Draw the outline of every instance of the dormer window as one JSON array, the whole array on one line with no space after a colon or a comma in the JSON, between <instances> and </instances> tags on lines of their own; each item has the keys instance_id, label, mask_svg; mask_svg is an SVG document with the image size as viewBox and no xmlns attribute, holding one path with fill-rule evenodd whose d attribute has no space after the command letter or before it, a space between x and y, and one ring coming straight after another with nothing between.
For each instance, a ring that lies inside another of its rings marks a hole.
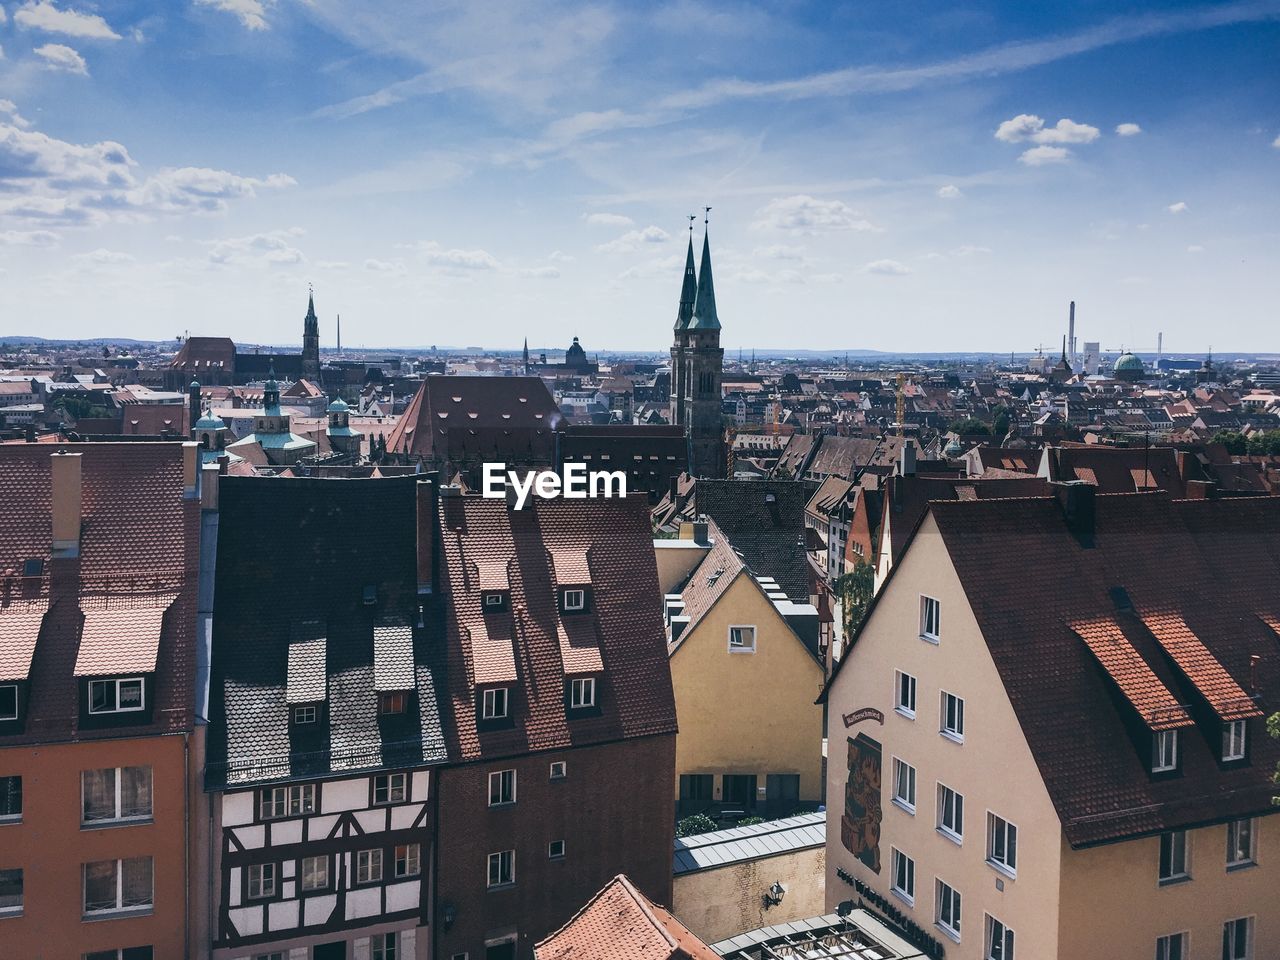
<instances>
[{"instance_id":1,"label":"dormer window","mask_svg":"<svg viewBox=\"0 0 1280 960\"><path fill-rule=\"evenodd\" d=\"M1151 769L1153 773L1161 773L1175 771L1178 765L1178 731L1174 729L1157 732L1153 734L1153 749Z\"/></svg>"},{"instance_id":2,"label":"dormer window","mask_svg":"<svg viewBox=\"0 0 1280 960\"><path fill-rule=\"evenodd\" d=\"M562 610L565 612L583 612L586 608L586 591L581 588L567 588L562 591L561 597L562 601Z\"/></svg>"},{"instance_id":3,"label":"dormer window","mask_svg":"<svg viewBox=\"0 0 1280 960\"><path fill-rule=\"evenodd\" d=\"M404 714L406 707L406 693L397 691L384 691L379 694L378 713L383 716Z\"/></svg>"},{"instance_id":4,"label":"dormer window","mask_svg":"<svg viewBox=\"0 0 1280 960\"><path fill-rule=\"evenodd\" d=\"M141 677L101 680L93 680L89 682L89 714L97 714L135 712L145 710L144 682Z\"/></svg>"},{"instance_id":5,"label":"dormer window","mask_svg":"<svg viewBox=\"0 0 1280 960\"><path fill-rule=\"evenodd\" d=\"M38 577L42 576L44 567L44 562L42 558L29 558L24 560L23 569L23 577Z\"/></svg>"},{"instance_id":6,"label":"dormer window","mask_svg":"<svg viewBox=\"0 0 1280 960\"><path fill-rule=\"evenodd\" d=\"M293 722L296 724L311 724L316 722L318 713L316 704L307 704L305 705L298 705L293 708Z\"/></svg>"},{"instance_id":7,"label":"dormer window","mask_svg":"<svg viewBox=\"0 0 1280 960\"><path fill-rule=\"evenodd\" d=\"M1222 751L1222 760L1225 762L1243 760L1246 755L1247 720L1238 720L1223 724Z\"/></svg>"},{"instance_id":8,"label":"dormer window","mask_svg":"<svg viewBox=\"0 0 1280 960\"><path fill-rule=\"evenodd\" d=\"M482 694L481 713L482 719L488 720L503 719L509 716L509 691L507 687L498 687L484 690Z\"/></svg>"},{"instance_id":9,"label":"dormer window","mask_svg":"<svg viewBox=\"0 0 1280 960\"><path fill-rule=\"evenodd\" d=\"M16 684L0 684L0 722L16 720L18 716L18 689Z\"/></svg>"},{"instance_id":10,"label":"dormer window","mask_svg":"<svg viewBox=\"0 0 1280 960\"><path fill-rule=\"evenodd\" d=\"M483 609L485 613L496 612L501 612L505 610L507 606L507 593L504 591L495 591L483 591L482 598Z\"/></svg>"},{"instance_id":11,"label":"dormer window","mask_svg":"<svg viewBox=\"0 0 1280 960\"><path fill-rule=\"evenodd\" d=\"M586 677L584 678L574 678L569 681L569 709L582 709L596 706L596 681L594 677Z\"/></svg>"},{"instance_id":12,"label":"dormer window","mask_svg":"<svg viewBox=\"0 0 1280 960\"><path fill-rule=\"evenodd\" d=\"M374 605L377 601L377 589L376 585L365 585L362 591L362 601L364 605Z\"/></svg>"}]
</instances>

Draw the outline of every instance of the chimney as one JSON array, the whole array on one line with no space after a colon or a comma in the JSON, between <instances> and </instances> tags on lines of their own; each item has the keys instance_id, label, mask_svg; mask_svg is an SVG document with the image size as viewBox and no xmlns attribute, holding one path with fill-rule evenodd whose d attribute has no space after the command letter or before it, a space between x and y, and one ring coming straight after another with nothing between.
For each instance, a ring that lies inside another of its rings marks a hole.
<instances>
[{"instance_id":1,"label":"chimney","mask_svg":"<svg viewBox=\"0 0 1280 960\"><path fill-rule=\"evenodd\" d=\"M438 472L427 473L428 479L417 481L416 486L417 574L418 591L419 595L435 593L436 584L436 535L438 527L437 498Z\"/></svg>"},{"instance_id":2,"label":"chimney","mask_svg":"<svg viewBox=\"0 0 1280 960\"><path fill-rule=\"evenodd\" d=\"M182 443L183 461L183 482L185 499L194 499L198 496L199 459L199 444L194 441L186 441Z\"/></svg>"},{"instance_id":3,"label":"chimney","mask_svg":"<svg viewBox=\"0 0 1280 960\"><path fill-rule=\"evenodd\" d=\"M1069 311L1069 328L1067 346L1068 344L1069 354L1068 361L1074 369L1075 363L1075 350L1076 346L1075 325L1075 302L1071 300Z\"/></svg>"},{"instance_id":4,"label":"chimney","mask_svg":"<svg viewBox=\"0 0 1280 960\"><path fill-rule=\"evenodd\" d=\"M914 443L904 439L900 456L899 473L903 476L914 476L916 473L916 448Z\"/></svg>"},{"instance_id":5,"label":"chimney","mask_svg":"<svg viewBox=\"0 0 1280 960\"><path fill-rule=\"evenodd\" d=\"M1049 485L1057 499L1062 510L1068 527L1084 547L1094 546L1095 518L1095 501L1096 487L1092 484L1078 480L1070 481L1051 481Z\"/></svg>"},{"instance_id":6,"label":"chimney","mask_svg":"<svg viewBox=\"0 0 1280 960\"><path fill-rule=\"evenodd\" d=\"M1188 480L1186 483L1186 499L1191 500L1203 500L1212 499L1215 485L1212 481L1202 480Z\"/></svg>"},{"instance_id":7,"label":"chimney","mask_svg":"<svg viewBox=\"0 0 1280 960\"><path fill-rule=\"evenodd\" d=\"M202 512L217 512L219 507L219 478L222 468L218 462L204 463L201 468L200 496Z\"/></svg>"},{"instance_id":8,"label":"chimney","mask_svg":"<svg viewBox=\"0 0 1280 960\"><path fill-rule=\"evenodd\" d=\"M192 434L195 430L196 424L202 415L200 386L199 383L193 380L190 384L188 390L188 401L189 413L188 434Z\"/></svg>"},{"instance_id":9,"label":"chimney","mask_svg":"<svg viewBox=\"0 0 1280 960\"><path fill-rule=\"evenodd\" d=\"M78 557L81 526L82 482L82 453L70 454L60 451L51 456L52 508L52 551L54 557L69 558Z\"/></svg>"},{"instance_id":10,"label":"chimney","mask_svg":"<svg viewBox=\"0 0 1280 960\"><path fill-rule=\"evenodd\" d=\"M708 522L704 520L692 522L692 539L699 544L708 544Z\"/></svg>"},{"instance_id":11,"label":"chimney","mask_svg":"<svg viewBox=\"0 0 1280 960\"><path fill-rule=\"evenodd\" d=\"M679 484L680 479L679 475L674 475L669 478L669 493L670 499L673 504L677 501Z\"/></svg>"}]
</instances>

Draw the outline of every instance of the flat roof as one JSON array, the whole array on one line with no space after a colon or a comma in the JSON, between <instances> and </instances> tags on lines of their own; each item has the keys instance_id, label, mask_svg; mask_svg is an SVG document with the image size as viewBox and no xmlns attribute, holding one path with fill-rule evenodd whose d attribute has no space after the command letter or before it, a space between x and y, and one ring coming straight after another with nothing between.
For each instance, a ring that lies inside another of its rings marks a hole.
<instances>
[{"instance_id":1,"label":"flat roof","mask_svg":"<svg viewBox=\"0 0 1280 960\"><path fill-rule=\"evenodd\" d=\"M750 931L709 946L727 960L772 960L802 957L806 960L916 960L927 956L890 929L884 922L865 909L854 909L846 919L834 914L794 921Z\"/></svg>"},{"instance_id":2,"label":"flat roof","mask_svg":"<svg viewBox=\"0 0 1280 960\"><path fill-rule=\"evenodd\" d=\"M820 811L751 825L734 827L676 839L673 870L676 876L735 863L775 856L800 850L825 845L825 812Z\"/></svg>"}]
</instances>

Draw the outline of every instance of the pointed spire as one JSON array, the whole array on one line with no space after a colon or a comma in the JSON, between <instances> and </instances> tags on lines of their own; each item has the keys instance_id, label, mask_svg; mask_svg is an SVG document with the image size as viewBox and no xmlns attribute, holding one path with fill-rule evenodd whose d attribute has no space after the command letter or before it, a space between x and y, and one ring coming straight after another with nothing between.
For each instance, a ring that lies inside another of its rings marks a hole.
<instances>
[{"instance_id":1,"label":"pointed spire","mask_svg":"<svg viewBox=\"0 0 1280 960\"><path fill-rule=\"evenodd\" d=\"M693 316L697 290L697 283L692 238L692 222L694 218L690 216L690 231L684 275L676 323L674 328L677 332L688 327Z\"/></svg>"},{"instance_id":2,"label":"pointed spire","mask_svg":"<svg viewBox=\"0 0 1280 960\"><path fill-rule=\"evenodd\" d=\"M696 298L692 319L688 325L689 329L721 329L716 309L709 244L709 231L704 233L704 241L698 274Z\"/></svg>"}]
</instances>

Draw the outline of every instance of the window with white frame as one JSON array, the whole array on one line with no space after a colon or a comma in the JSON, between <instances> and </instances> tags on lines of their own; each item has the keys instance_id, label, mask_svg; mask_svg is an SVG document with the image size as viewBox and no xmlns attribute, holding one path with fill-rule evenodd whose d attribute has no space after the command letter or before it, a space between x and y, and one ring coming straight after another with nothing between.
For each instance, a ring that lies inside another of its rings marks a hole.
<instances>
[{"instance_id":1,"label":"window with white frame","mask_svg":"<svg viewBox=\"0 0 1280 960\"><path fill-rule=\"evenodd\" d=\"M89 915L129 910L142 911L153 906L153 865L150 856L85 863L83 867L83 913Z\"/></svg>"},{"instance_id":2,"label":"window with white frame","mask_svg":"<svg viewBox=\"0 0 1280 960\"><path fill-rule=\"evenodd\" d=\"M302 858L300 866L300 885L303 892L325 890L329 888L330 856L312 856Z\"/></svg>"},{"instance_id":3,"label":"window with white frame","mask_svg":"<svg viewBox=\"0 0 1280 960\"><path fill-rule=\"evenodd\" d=\"M16 684L0 684L0 721L13 720L17 719L18 713L18 697Z\"/></svg>"},{"instance_id":4,"label":"window with white frame","mask_svg":"<svg viewBox=\"0 0 1280 960\"><path fill-rule=\"evenodd\" d=\"M487 607L502 607L504 604L504 597L502 593L498 592L491 592L484 595L484 605Z\"/></svg>"},{"instance_id":5,"label":"window with white frame","mask_svg":"<svg viewBox=\"0 0 1280 960\"><path fill-rule=\"evenodd\" d=\"M563 839L551 840L548 845L548 859L562 859L565 857L566 843Z\"/></svg>"},{"instance_id":6,"label":"window with white frame","mask_svg":"<svg viewBox=\"0 0 1280 960\"><path fill-rule=\"evenodd\" d=\"M293 717L295 724L306 724L315 723L317 718L317 710L314 704L294 706Z\"/></svg>"},{"instance_id":7,"label":"window with white frame","mask_svg":"<svg viewBox=\"0 0 1280 960\"><path fill-rule=\"evenodd\" d=\"M152 768L147 766L82 770L82 823L89 824L148 819L152 814Z\"/></svg>"},{"instance_id":8,"label":"window with white frame","mask_svg":"<svg viewBox=\"0 0 1280 960\"><path fill-rule=\"evenodd\" d=\"M914 903L915 878L915 861L896 848L891 848L891 854L892 878L891 891L909 903Z\"/></svg>"},{"instance_id":9,"label":"window with white frame","mask_svg":"<svg viewBox=\"0 0 1280 960\"><path fill-rule=\"evenodd\" d=\"M1187 832L1179 830L1162 833L1159 839L1159 852L1158 881L1163 884L1182 880L1189 877L1189 860L1188 837Z\"/></svg>"},{"instance_id":10,"label":"window with white frame","mask_svg":"<svg viewBox=\"0 0 1280 960\"><path fill-rule=\"evenodd\" d=\"M1222 953L1222 960L1253 960L1253 930L1254 922L1252 916L1228 921L1223 926Z\"/></svg>"},{"instance_id":11,"label":"window with white frame","mask_svg":"<svg viewBox=\"0 0 1280 960\"><path fill-rule=\"evenodd\" d=\"M484 689L482 696L482 719L501 719L508 717L509 699L509 690L505 687Z\"/></svg>"},{"instance_id":12,"label":"window with white frame","mask_svg":"<svg viewBox=\"0 0 1280 960\"><path fill-rule=\"evenodd\" d=\"M900 714L910 719L914 719L916 715L916 698L917 682L915 677L902 671L895 671L895 710Z\"/></svg>"},{"instance_id":13,"label":"window with white frame","mask_svg":"<svg viewBox=\"0 0 1280 960\"><path fill-rule=\"evenodd\" d=\"M1178 729L1154 732L1153 736L1152 757L1151 769L1153 773L1166 772L1176 770L1178 763Z\"/></svg>"},{"instance_id":14,"label":"window with white frame","mask_svg":"<svg viewBox=\"0 0 1280 960\"><path fill-rule=\"evenodd\" d=\"M93 714L119 713L145 710L144 680L140 677L98 680L90 680L89 685L89 698L88 713Z\"/></svg>"},{"instance_id":15,"label":"window with white frame","mask_svg":"<svg viewBox=\"0 0 1280 960\"><path fill-rule=\"evenodd\" d=\"M490 772L488 776L488 804L490 807L515 803L516 798L516 773L514 769Z\"/></svg>"},{"instance_id":16,"label":"window with white frame","mask_svg":"<svg viewBox=\"0 0 1280 960\"><path fill-rule=\"evenodd\" d=\"M549 767L549 780L561 780L567 777L567 761L552 761Z\"/></svg>"},{"instance_id":17,"label":"window with white frame","mask_svg":"<svg viewBox=\"0 0 1280 960\"><path fill-rule=\"evenodd\" d=\"M356 883L361 884L367 884L381 881L383 876L383 851L379 849L357 851L356 857Z\"/></svg>"},{"instance_id":18,"label":"window with white frame","mask_svg":"<svg viewBox=\"0 0 1280 960\"><path fill-rule=\"evenodd\" d=\"M420 875L420 843L398 845L394 847L394 853L393 873L396 878L412 877Z\"/></svg>"},{"instance_id":19,"label":"window with white frame","mask_svg":"<svg viewBox=\"0 0 1280 960\"><path fill-rule=\"evenodd\" d=\"M316 812L316 784L296 784L263 789L260 798L260 819L266 820L310 814Z\"/></svg>"},{"instance_id":20,"label":"window with white frame","mask_svg":"<svg viewBox=\"0 0 1280 960\"><path fill-rule=\"evenodd\" d=\"M566 611L582 611L585 607L585 591L581 589L565 589L563 592L563 609Z\"/></svg>"},{"instance_id":21,"label":"window with white frame","mask_svg":"<svg viewBox=\"0 0 1280 960\"><path fill-rule=\"evenodd\" d=\"M729 626L728 637L728 647L730 652L741 653L754 653L756 648L756 630L754 626L741 625Z\"/></svg>"},{"instance_id":22,"label":"window with white frame","mask_svg":"<svg viewBox=\"0 0 1280 960\"><path fill-rule=\"evenodd\" d=\"M1247 720L1238 720L1223 724L1222 747L1222 761L1231 761L1243 759L1246 753Z\"/></svg>"},{"instance_id":23,"label":"window with white frame","mask_svg":"<svg viewBox=\"0 0 1280 960\"><path fill-rule=\"evenodd\" d=\"M274 863L252 864L246 867L246 897L251 900L258 899L267 899L275 896L277 885L277 869Z\"/></svg>"},{"instance_id":24,"label":"window with white frame","mask_svg":"<svg viewBox=\"0 0 1280 960\"><path fill-rule=\"evenodd\" d=\"M1187 960L1188 954L1188 932L1181 932L1162 936L1157 938L1155 956L1156 960Z\"/></svg>"},{"instance_id":25,"label":"window with white frame","mask_svg":"<svg viewBox=\"0 0 1280 960\"><path fill-rule=\"evenodd\" d=\"M398 947L398 933L394 932L375 934L372 938L372 960L398 960L399 956Z\"/></svg>"},{"instance_id":26,"label":"window with white frame","mask_svg":"<svg viewBox=\"0 0 1280 960\"><path fill-rule=\"evenodd\" d=\"M962 742L964 738L964 699L946 691L942 691L940 707L940 731L943 736L958 742Z\"/></svg>"},{"instance_id":27,"label":"window with white frame","mask_svg":"<svg viewBox=\"0 0 1280 960\"><path fill-rule=\"evenodd\" d=\"M988 812L987 819L987 862L1010 875L1016 874L1017 864L1017 827L994 813Z\"/></svg>"},{"instance_id":28,"label":"window with white frame","mask_svg":"<svg viewBox=\"0 0 1280 960\"><path fill-rule=\"evenodd\" d=\"M1226 864L1228 869L1251 865L1255 863L1256 851L1255 822L1251 817L1227 822L1227 843Z\"/></svg>"},{"instance_id":29,"label":"window with white frame","mask_svg":"<svg viewBox=\"0 0 1280 960\"><path fill-rule=\"evenodd\" d=\"M920 632L920 638L936 642L940 639L940 602L933 598L921 595Z\"/></svg>"},{"instance_id":30,"label":"window with white frame","mask_svg":"<svg viewBox=\"0 0 1280 960\"><path fill-rule=\"evenodd\" d=\"M940 832L957 842L961 841L963 837L963 823L964 801L963 796L944 784L939 782L937 800L937 827Z\"/></svg>"},{"instance_id":31,"label":"window with white frame","mask_svg":"<svg viewBox=\"0 0 1280 960\"><path fill-rule=\"evenodd\" d=\"M408 775L405 773L382 774L374 777L373 800L374 805L384 805L403 802L407 799L407 793Z\"/></svg>"},{"instance_id":32,"label":"window with white frame","mask_svg":"<svg viewBox=\"0 0 1280 960\"><path fill-rule=\"evenodd\" d=\"M916 796L916 771L913 766L895 757L893 761L893 801L914 815Z\"/></svg>"},{"instance_id":33,"label":"window with white frame","mask_svg":"<svg viewBox=\"0 0 1280 960\"><path fill-rule=\"evenodd\" d=\"M954 939L958 941L961 933L961 894L941 879L937 879L935 883L936 914L935 919L936 924Z\"/></svg>"},{"instance_id":34,"label":"window with white frame","mask_svg":"<svg viewBox=\"0 0 1280 960\"><path fill-rule=\"evenodd\" d=\"M515 877L514 872L515 850L505 850L488 855L488 887L492 888L514 883Z\"/></svg>"},{"instance_id":35,"label":"window with white frame","mask_svg":"<svg viewBox=\"0 0 1280 960\"><path fill-rule=\"evenodd\" d=\"M596 680L592 677L574 678L570 681L570 708L575 709L587 708L595 706L596 688Z\"/></svg>"},{"instance_id":36,"label":"window with white frame","mask_svg":"<svg viewBox=\"0 0 1280 960\"><path fill-rule=\"evenodd\" d=\"M985 940L983 956L984 960L1015 960L1014 945L1014 932L999 920L987 914L985 920Z\"/></svg>"},{"instance_id":37,"label":"window with white frame","mask_svg":"<svg viewBox=\"0 0 1280 960\"><path fill-rule=\"evenodd\" d=\"M18 916L22 914L24 902L24 874L21 868L0 869L0 917Z\"/></svg>"}]
</instances>

